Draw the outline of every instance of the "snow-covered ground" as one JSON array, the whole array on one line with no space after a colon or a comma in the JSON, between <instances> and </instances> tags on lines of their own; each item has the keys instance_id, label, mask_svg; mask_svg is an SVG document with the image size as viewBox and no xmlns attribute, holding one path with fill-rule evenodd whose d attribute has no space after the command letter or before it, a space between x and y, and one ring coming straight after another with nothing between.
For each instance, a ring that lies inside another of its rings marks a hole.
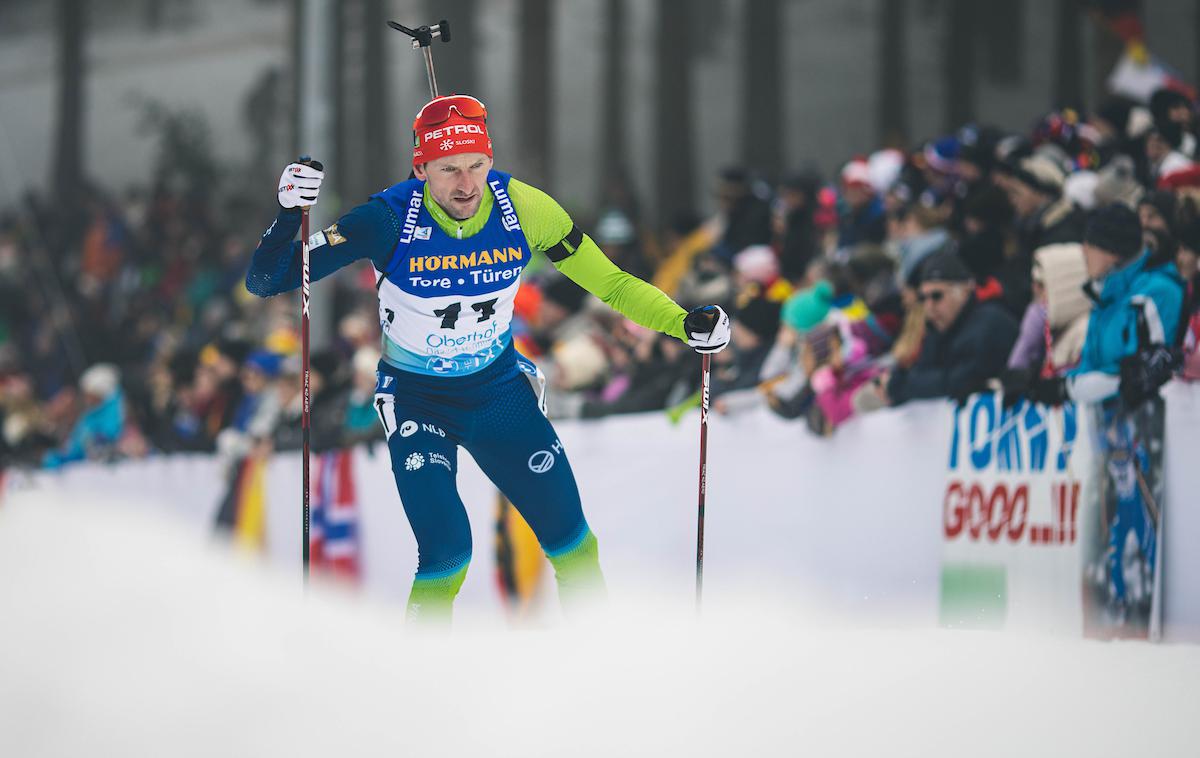
<instances>
[{"instance_id":1,"label":"snow-covered ground","mask_svg":"<svg viewBox=\"0 0 1200 758\"><path fill-rule=\"evenodd\" d=\"M707 603L703 616L662 612L654 598L615 597L609 615L584 625L513 631L463 611L455 634L442 638L405 633L401 610L327 586L302 591L294 574L279 574L255 559L237 560L174 521L113 503L56 503L44 493L15 493L0 509L0 756L28 756L605 755L1190 756L1199 744L1200 646L1112 644L986 633L854 627L766 597Z\"/></svg>"}]
</instances>

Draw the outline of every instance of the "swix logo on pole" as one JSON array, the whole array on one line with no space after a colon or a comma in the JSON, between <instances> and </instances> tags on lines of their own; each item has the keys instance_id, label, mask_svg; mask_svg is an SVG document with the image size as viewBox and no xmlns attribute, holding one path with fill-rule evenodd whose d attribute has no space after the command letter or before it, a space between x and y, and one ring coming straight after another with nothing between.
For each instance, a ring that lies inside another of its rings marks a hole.
<instances>
[{"instance_id":1,"label":"swix logo on pole","mask_svg":"<svg viewBox=\"0 0 1200 758\"><path fill-rule=\"evenodd\" d=\"M310 286L309 263L309 252L307 240L305 241L303 249L302 284L302 313L306 318L309 314Z\"/></svg>"}]
</instances>

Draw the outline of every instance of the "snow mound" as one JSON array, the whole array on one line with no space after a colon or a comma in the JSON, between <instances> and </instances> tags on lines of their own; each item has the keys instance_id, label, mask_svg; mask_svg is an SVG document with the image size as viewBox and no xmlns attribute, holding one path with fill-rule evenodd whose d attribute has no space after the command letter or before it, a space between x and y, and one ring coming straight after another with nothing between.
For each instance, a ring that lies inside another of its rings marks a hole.
<instances>
[{"instance_id":1,"label":"snow mound","mask_svg":"<svg viewBox=\"0 0 1200 758\"><path fill-rule=\"evenodd\" d=\"M662 611L679 603L617 599L606 617L581 625L518 631L463 613L456 633L441 638L405 632L401 610L331 586L302 590L298 579L199 540L182 528L133 508L47 502L44 496L10 498L0 512L0 756L391 756L842 755L898 756L1189 755L1200 742L1200 721L1194 717L1200 677L1200 647L1088 642L974 632L848 627L772 598L747 599L738 606L710 603L702 616Z\"/></svg>"}]
</instances>

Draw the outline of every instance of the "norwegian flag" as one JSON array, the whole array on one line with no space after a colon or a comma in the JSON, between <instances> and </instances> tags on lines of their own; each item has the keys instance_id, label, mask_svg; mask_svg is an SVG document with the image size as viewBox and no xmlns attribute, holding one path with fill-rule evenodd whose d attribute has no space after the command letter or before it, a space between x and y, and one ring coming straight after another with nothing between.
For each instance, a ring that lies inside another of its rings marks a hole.
<instances>
[{"instance_id":1,"label":"norwegian flag","mask_svg":"<svg viewBox=\"0 0 1200 758\"><path fill-rule=\"evenodd\" d=\"M311 500L310 531L311 567L327 574L357 582L360 578L360 552L358 536L358 511L351 450L339 450L318 455Z\"/></svg>"}]
</instances>

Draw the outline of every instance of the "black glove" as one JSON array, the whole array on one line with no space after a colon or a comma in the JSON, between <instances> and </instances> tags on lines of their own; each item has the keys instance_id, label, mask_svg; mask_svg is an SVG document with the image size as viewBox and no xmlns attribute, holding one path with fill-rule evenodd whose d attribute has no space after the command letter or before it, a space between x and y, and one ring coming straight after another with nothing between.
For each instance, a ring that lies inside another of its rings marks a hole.
<instances>
[{"instance_id":1,"label":"black glove","mask_svg":"<svg viewBox=\"0 0 1200 758\"><path fill-rule=\"evenodd\" d=\"M794 419L808 413L808 409L813 405L816 396L807 382L802 389L791 397L783 398L771 393L767 395L768 405L773 412L785 419Z\"/></svg>"},{"instance_id":2,"label":"black glove","mask_svg":"<svg viewBox=\"0 0 1200 758\"><path fill-rule=\"evenodd\" d=\"M719 306L709 305L692 309L685 317L683 327L688 338L686 343L699 353L716 353L724 349L729 343L731 332L729 316Z\"/></svg>"},{"instance_id":3,"label":"black glove","mask_svg":"<svg viewBox=\"0 0 1200 758\"><path fill-rule=\"evenodd\" d=\"M1172 377L1183 361L1180 351L1161 345L1155 345L1121 361L1119 395L1129 407L1136 407L1158 394L1158 389Z\"/></svg>"},{"instance_id":4,"label":"black glove","mask_svg":"<svg viewBox=\"0 0 1200 758\"><path fill-rule=\"evenodd\" d=\"M1022 398L1027 396L1035 378L1034 370L1027 368L1004 369L999 378L1002 388L1003 397L1002 402L1004 408L1010 408L1017 404Z\"/></svg>"},{"instance_id":5,"label":"black glove","mask_svg":"<svg viewBox=\"0 0 1200 758\"><path fill-rule=\"evenodd\" d=\"M1061 406L1068 398L1065 379L1062 377L1036 378L1031 384L1026 394L1031 401L1048 406Z\"/></svg>"},{"instance_id":6,"label":"black glove","mask_svg":"<svg viewBox=\"0 0 1200 758\"><path fill-rule=\"evenodd\" d=\"M952 392L951 397L957 406L961 408L965 406L972 395L982 392L988 392L987 380L977 379Z\"/></svg>"}]
</instances>

